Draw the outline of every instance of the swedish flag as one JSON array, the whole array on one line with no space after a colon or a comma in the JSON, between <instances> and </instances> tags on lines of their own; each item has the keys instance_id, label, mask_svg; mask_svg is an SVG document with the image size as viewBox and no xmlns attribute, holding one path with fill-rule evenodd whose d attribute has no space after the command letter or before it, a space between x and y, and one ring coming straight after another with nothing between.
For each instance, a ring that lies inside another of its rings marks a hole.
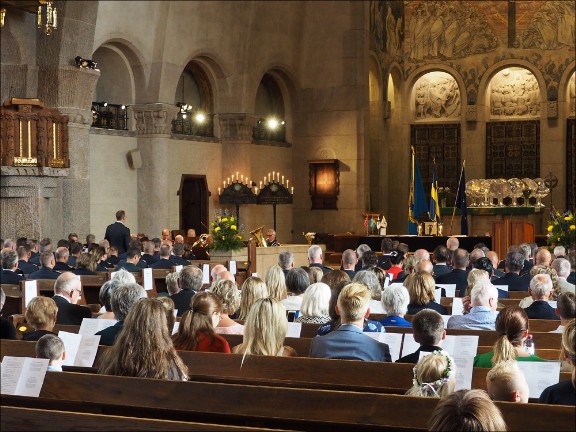
<instances>
[{"instance_id":1,"label":"swedish flag","mask_svg":"<svg viewBox=\"0 0 576 432\"><path fill-rule=\"evenodd\" d=\"M428 213L428 207L426 201L426 197L422 183L417 161L416 161L413 146L412 149L411 174L410 186L409 209L408 234L417 234L418 218L422 215Z\"/></svg>"},{"instance_id":2,"label":"swedish flag","mask_svg":"<svg viewBox=\"0 0 576 432\"><path fill-rule=\"evenodd\" d=\"M436 165L434 164L433 168L432 179L430 200L429 213L430 220L440 223L440 212L438 196L437 174Z\"/></svg>"}]
</instances>

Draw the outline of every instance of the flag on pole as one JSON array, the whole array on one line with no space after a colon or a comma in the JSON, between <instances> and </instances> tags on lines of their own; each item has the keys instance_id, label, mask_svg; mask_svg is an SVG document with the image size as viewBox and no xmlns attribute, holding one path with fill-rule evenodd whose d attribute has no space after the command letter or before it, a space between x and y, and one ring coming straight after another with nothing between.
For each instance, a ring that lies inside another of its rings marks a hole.
<instances>
[{"instance_id":1,"label":"flag on pole","mask_svg":"<svg viewBox=\"0 0 576 432\"><path fill-rule=\"evenodd\" d=\"M465 176L465 163L463 163L460 179L456 200L456 208L460 209L461 215L461 235L468 235L467 205L465 190L466 181Z\"/></svg>"},{"instance_id":2,"label":"flag on pole","mask_svg":"<svg viewBox=\"0 0 576 432\"><path fill-rule=\"evenodd\" d=\"M412 149L411 172L409 203L409 210L408 233L411 234L417 234L418 218L422 215L428 213L428 207L426 201L426 197L422 183L417 161L416 161L413 146Z\"/></svg>"},{"instance_id":3,"label":"flag on pole","mask_svg":"<svg viewBox=\"0 0 576 432\"><path fill-rule=\"evenodd\" d=\"M437 173L436 166L434 162L433 168L432 179L430 200L429 215L431 221L435 221L440 223L440 212L438 196Z\"/></svg>"}]
</instances>

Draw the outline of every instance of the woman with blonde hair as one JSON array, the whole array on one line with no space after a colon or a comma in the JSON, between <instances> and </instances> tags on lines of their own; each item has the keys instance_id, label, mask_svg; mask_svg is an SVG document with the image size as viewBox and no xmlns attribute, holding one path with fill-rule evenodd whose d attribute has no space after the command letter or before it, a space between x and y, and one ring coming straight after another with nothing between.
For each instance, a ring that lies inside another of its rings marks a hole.
<instances>
[{"instance_id":1,"label":"woman with blonde hair","mask_svg":"<svg viewBox=\"0 0 576 432\"><path fill-rule=\"evenodd\" d=\"M51 298L42 296L38 296L31 299L26 309L25 315L26 321L34 330L23 334L22 340L31 341L36 341L46 334L57 334L52 332L52 331L56 323L58 308L56 302Z\"/></svg>"},{"instance_id":2,"label":"woman with blonde hair","mask_svg":"<svg viewBox=\"0 0 576 432\"><path fill-rule=\"evenodd\" d=\"M265 278L265 283L269 290L270 297L276 299L280 301L288 297L286 284L285 280L285 276L282 269L279 265L274 265L269 267L266 273Z\"/></svg>"},{"instance_id":3,"label":"woman with blonde hair","mask_svg":"<svg viewBox=\"0 0 576 432\"><path fill-rule=\"evenodd\" d=\"M454 391L456 383L456 378L455 363L449 354L441 349L421 358L413 369L413 387L406 392L406 395L443 398Z\"/></svg>"},{"instance_id":4,"label":"woman with blonde hair","mask_svg":"<svg viewBox=\"0 0 576 432\"><path fill-rule=\"evenodd\" d=\"M76 263L76 269L73 270L73 273L77 275L96 275L95 271L97 266L97 262L95 256L87 252L81 254Z\"/></svg>"},{"instance_id":5,"label":"woman with blonde hair","mask_svg":"<svg viewBox=\"0 0 576 432\"><path fill-rule=\"evenodd\" d=\"M424 309L434 309L442 315L447 315L448 313L446 308L434 301L435 287L435 282L433 276L427 272L419 271L414 274L408 287L410 298L410 302L408 306L408 314L413 315Z\"/></svg>"},{"instance_id":6,"label":"woman with blonde hair","mask_svg":"<svg viewBox=\"0 0 576 432\"><path fill-rule=\"evenodd\" d=\"M472 289L476 283L481 280L485 280L490 283L490 277L487 271L478 268L474 268L467 274L467 283L466 296L470 296Z\"/></svg>"},{"instance_id":7,"label":"woman with blonde hair","mask_svg":"<svg viewBox=\"0 0 576 432\"><path fill-rule=\"evenodd\" d=\"M495 324L495 329L499 337L493 347L493 351L477 355L474 359L474 367L479 367L490 368L502 361L514 360L521 361L546 361L534 355L528 353L523 346L524 342L529 335L529 330L528 326L529 322L528 317L523 309L517 306L510 306L501 310L496 319Z\"/></svg>"},{"instance_id":8,"label":"woman with blonde hair","mask_svg":"<svg viewBox=\"0 0 576 432\"><path fill-rule=\"evenodd\" d=\"M266 298L270 296L269 290L263 280L257 277L249 277L243 282L241 289L241 299L238 320L246 320L248 314L252 305L259 299Z\"/></svg>"},{"instance_id":9,"label":"woman with blonde hair","mask_svg":"<svg viewBox=\"0 0 576 432\"><path fill-rule=\"evenodd\" d=\"M235 282L228 280L220 280L215 283L211 289L211 293L218 298L222 305L222 309L219 322L215 328L216 333L221 334L243 334L244 328L242 324L238 323L230 318L238 309L240 305L240 293Z\"/></svg>"},{"instance_id":10,"label":"woman with blonde hair","mask_svg":"<svg viewBox=\"0 0 576 432\"><path fill-rule=\"evenodd\" d=\"M244 357L248 355L288 356L296 356L295 350L288 346L284 346L284 340L286 335L288 323L286 316L286 308L278 301L271 298L264 298L256 301L251 308L246 320L243 340L242 344L235 346L232 350L233 353L244 354Z\"/></svg>"},{"instance_id":11,"label":"woman with blonde hair","mask_svg":"<svg viewBox=\"0 0 576 432\"><path fill-rule=\"evenodd\" d=\"M230 353L230 348L228 342L216 333L214 329L220 320L220 315L222 311L222 305L218 299L214 294L207 292L202 292L195 295L192 300L191 309L187 311L182 315L178 331L173 337L174 345L178 350L212 352L217 352Z\"/></svg>"},{"instance_id":12,"label":"woman with blonde hair","mask_svg":"<svg viewBox=\"0 0 576 432\"><path fill-rule=\"evenodd\" d=\"M162 296L155 299L160 302L161 302L165 309L166 313L167 323L169 332L172 336L176 320L175 307L174 301L169 297Z\"/></svg>"},{"instance_id":13,"label":"woman with blonde hair","mask_svg":"<svg viewBox=\"0 0 576 432\"><path fill-rule=\"evenodd\" d=\"M124 322L123 329L118 335L115 343L104 354L98 373L103 374L171 380L188 380L188 370L174 348L168 329L164 305L153 298L145 298L136 302L130 310Z\"/></svg>"},{"instance_id":14,"label":"woman with blonde hair","mask_svg":"<svg viewBox=\"0 0 576 432\"><path fill-rule=\"evenodd\" d=\"M301 266L303 270L304 269L308 275L309 276L310 284L320 282L322 279L324 274L322 270L318 267Z\"/></svg>"},{"instance_id":15,"label":"woman with blonde hair","mask_svg":"<svg viewBox=\"0 0 576 432\"><path fill-rule=\"evenodd\" d=\"M329 289L334 289L343 282L349 282L351 281L350 277L347 273L342 270L333 270L329 272L324 274L321 281L326 284L331 288Z\"/></svg>"},{"instance_id":16,"label":"woman with blonde hair","mask_svg":"<svg viewBox=\"0 0 576 432\"><path fill-rule=\"evenodd\" d=\"M562 348L561 355L572 367L572 372L571 379L563 381L546 388L541 394L538 403L566 405L576 405L576 322L573 318L566 326L562 338Z\"/></svg>"},{"instance_id":17,"label":"woman with blonde hair","mask_svg":"<svg viewBox=\"0 0 576 432\"><path fill-rule=\"evenodd\" d=\"M330 287L326 284L321 282L317 282L309 286L304 293L299 316L295 320L295 322L318 324L327 324L331 319L328 312L331 295Z\"/></svg>"}]
</instances>

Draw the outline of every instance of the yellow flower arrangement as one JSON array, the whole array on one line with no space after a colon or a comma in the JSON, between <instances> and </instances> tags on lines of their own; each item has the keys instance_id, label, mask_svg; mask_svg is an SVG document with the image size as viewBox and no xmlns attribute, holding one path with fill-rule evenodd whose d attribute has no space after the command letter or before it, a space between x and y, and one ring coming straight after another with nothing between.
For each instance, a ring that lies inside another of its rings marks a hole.
<instances>
[{"instance_id":1,"label":"yellow flower arrangement","mask_svg":"<svg viewBox=\"0 0 576 432\"><path fill-rule=\"evenodd\" d=\"M212 248L214 250L238 250L244 247L242 234L243 229L242 225L239 230L236 217L230 214L228 210L220 211L220 209L214 222L212 222L212 236L214 240Z\"/></svg>"},{"instance_id":2,"label":"yellow flower arrangement","mask_svg":"<svg viewBox=\"0 0 576 432\"><path fill-rule=\"evenodd\" d=\"M574 214L570 211L568 211L561 213L554 209L551 213L551 219L548 224L548 230L547 241L550 246L563 246L567 248L573 246L576 240L576 224L569 224L570 221L574 220Z\"/></svg>"}]
</instances>

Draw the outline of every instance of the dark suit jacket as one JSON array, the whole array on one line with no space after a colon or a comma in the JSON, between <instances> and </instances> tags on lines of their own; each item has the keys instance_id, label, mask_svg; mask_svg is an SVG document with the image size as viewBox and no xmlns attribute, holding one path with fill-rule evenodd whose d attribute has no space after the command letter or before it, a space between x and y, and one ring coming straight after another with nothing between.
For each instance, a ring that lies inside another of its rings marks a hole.
<instances>
[{"instance_id":1,"label":"dark suit jacket","mask_svg":"<svg viewBox=\"0 0 576 432\"><path fill-rule=\"evenodd\" d=\"M40 266L40 253L36 253L32 252L31 255L31 256L28 261L29 262L38 266Z\"/></svg>"},{"instance_id":2,"label":"dark suit jacket","mask_svg":"<svg viewBox=\"0 0 576 432\"><path fill-rule=\"evenodd\" d=\"M74 268L76 265L77 257L73 255L71 255L66 263L70 266Z\"/></svg>"},{"instance_id":3,"label":"dark suit jacket","mask_svg":"<svg viewBox=\"0 0 576 432\"><path fill-rule=\"evenodd\" d=\"M5 339L16 340L16 330L14 326L11 321L3 317L0 317L0 339Z\"/></svg>"},{"instance_id":4,"label":"dark suit jacket","mask_svg":"<svg viewBox=\"0 0 576 432\"><path fill-rule=\"evenodd\" d=\"M467 286L467 277L468 273L464 270L458 269L453 269L452 271L443 275L436 277L436 284L456 284L456 289L460 297L464 297Z\"/></svg>"},{"instance_id":5,"label":"dark suit jacket","mask_svg":"<svg viewBox=\"0 0 576 432\"><path fill-rule=\"evenodd\" d=\"M18 263L18 267L21 271L22 269L23 274L29 274L39 269L40 268L36 265L23 260L19 260Z\"/></svg>"},{"instance_id":6,"label":"dark suit jacket","mask_svg":"<svg viewBox=\"0 0 576 432\"><path fill-rule=\"evenodd\" d=\"M129 272L140 272L141 270L141 268L136 265L132 263L124 262L125 263L120 263L115 270L116 271L117 271L122 268Z\"/></svg>"},{"instance_id":7,"label":"dark suit jacket","mask_svg":"<svg viewBox=\"0 0 576 432\"><path fill-rule=\"evenodd\" d=\"M83 318L91 318L92 315L90 309L87 307L70 303L67 299L58 295L52 296L58 307L57 320L57 324L68 325L81 325Z\"/></svg>"},{"instance_id":8,"label":"dark suit jacket","mask_svg":"<svg viewBox=\"0 0 576 432\"><path fill-rule=\"evenodd\" d=\"M408 304L407 314L413 315L420 311L424 309L430 309L434 310L438 312L442 315L448 315L448 312L446 308L440 304L437 303L433 301L432 301L425 305Z\"/></svg>"},{"instance_id":9,"label":"dark suit jacket","mask_svg":"<svg viewBox=\"0 0 576 432\"><path fill-rule=\"evenodd\" d=\"M99 345L104 345L111 346L113 345L118 334L123 328L123 321L119 321L114 325L104 329L96 333L96 335L100 335L101 337Z\"/></svg>"},{"instance_id":10,"label":"dark suit jacket","mask_svg":"<svg viewBox=\"0 0 576 432\"><path fill-rule=\"evenodd\" d=\"M192 298L196 293L196 291L190 290L182 290L177 293L170 296L170 297L174 302L175 309L177 309L177 316L180 317L186 311L190 309L191 302Z\"/></svg>"},{"instance_id":11,"label":"dark suit jacket","mask_svg":"<svg viewBox=\"0 0 576 432\"><path fill-rule=\"evenodd\" d=\"M328 267L318 263L313 263L308 265L310 266L308 267L316 267L320 268L323 272L323 273L327 273L333 270L332 268Z\"/></svg>"},{"instance_id":12,"label":"dark suit jacket","mask_svg":"<svg viewBox=\"0 0 576 432\"><path fill-rule=\"evenodd\" d=\"M415 352L400 358L395 362L402 363L414 363L414 364L418 363L420 356L420 352L428 352L441 351L442 349L441 347L435 346L420 346L420 348Z\"/></svg>"},{"instance_id":13,"label":"dark suit jacket","mask_svg":"<svg viewBox=\"0 0 576 432\"><path fill-rule=\"evenodd\" d=\"M170 269L176 264L173 264L170 260L163 258L159 258L154 264L150 265L151 268L156 269Z\"/></svg>"},{"instance_id":14,"label":"dark suit jacket","mask_svg":"<svg viewBox=\"0 0 576 432\"><path fill-rule=\"evenodd\" d=\"M351 270L341 270L343 271L348 274L348 275L350 278L351 281L354 277L356 273L355 271Z\"/></svg>"},{"instance_id":15,"label":"dark suit jacket","mask_svg":"<svg viewBox=\"0 0 576 432\"><path fill-rule=\"evenodd\" d=\"M61 272L66 271L73 271L74 269L74 267L72 267L69 265L65 263L60 262L56 262L56 263L53 269L54 270Z\"/></svg>"},{"instance_id":16,"label":"dark suit jacket","mask_svg":"<svg viewBox=\"0 0 576 432\"><path fill-rule=\"evenodd\" d=\"M130 229L121 222L117 221L107 227L105 234L105 239L108 240L111 246L115 246L118 248L119 254L121 254L127 251L131 239L130 236Z\"/></svg>"},{"instance_id":17,"label":"dark suit jacket","mask_svg":"<svg viewBox=\"0 0 576 432\"><path fill-rule=\"evenodd\" d=\"M447 265L441 264L443 265L435 264L434 263L433 268L434 276L437 277L451 272L452 269L446 264Z\"/></svg>"},{"instance_id":18,"label":"dark suit jacket","mask_svg":"<svg viewBox=\"0 0 576 432\"><path fill-rule=\"evenodd\" d=\"M58 272L46 267L41 267L40 269L30 274L28 278L31 279L56 279L62 274Z\"/></svg>"},{"instance_id":19,"label":"dark suit jacket","mask_svg":"<svg viewBox=\"0 0 576 432\"><path fill-rule=\"evenodd\" d=\"M380 255L382 256L378 257L378 262L377 266L385 270L389 269L391 267L390 256L388 255Z\"/></svg>"},{"instance_id":20,"label":"dark suit jacket","mask_svg":"<svg viewBox=\"0 0 576 432\"><path fill-rule=\"evenodd\" d=\"M508 285L508 291L528 291L530 280L529 278L527 279L524 278L515 273L507 273L506 275L493 281L493 285Z\"/></svg>"},{"instance_id":21,"label":"dark suit jacket","mask_svg":"<svg viewBox=\"0 0 576 432\"><path fill-rule=\"evenodd\" d=\"M77 275L96 275L96 273L85 268L77 268L73 270L73 273Z\"/></svg>"},{"instance_id":22,"label":"dark suit jacket","mask_svg":"<svg viewBox=\"0 0 576 432\"><path fill-rule=\"evenodd\" d=\"M179 256L171 256L170 260L173 264L174 266L179 265L187 266L191 264L189 261Z\"/></svg>"},{"instance_id":23,"label":"dark suit jacket","mask_svg":"<svg viewBox=\"0 0 576 432\"><path fill-rule=\"evenodd\" d=\"M141 262L143 259L150 268L154 262L155 264L158 260L160 258L153 255L147 254L143 254L141 257Z\"/></svg>"},{"instance_id":24,"label":"dark suit jacket","mask_svg":"<svg viewBox=\"0 0 576 432\"><path fill-rule=\"evenodd\" d=\"M528 307L524 309L529 319L540 319L559 320L559 318L555 313L555 309L546 301L539 300L534 302Z\"/></svg>"},{"instance_id":25,"label":"dark suit jacket","mask_svg":"<svg viewBox=\"0 0 576 432\"><path fill-rule=\"evenodd\" d=\"M19 284L20 281L24 280L24 277L10 270L2 269L1 277L0 278L0 282L3 284Z\"/></svg>"}]
</instances>

